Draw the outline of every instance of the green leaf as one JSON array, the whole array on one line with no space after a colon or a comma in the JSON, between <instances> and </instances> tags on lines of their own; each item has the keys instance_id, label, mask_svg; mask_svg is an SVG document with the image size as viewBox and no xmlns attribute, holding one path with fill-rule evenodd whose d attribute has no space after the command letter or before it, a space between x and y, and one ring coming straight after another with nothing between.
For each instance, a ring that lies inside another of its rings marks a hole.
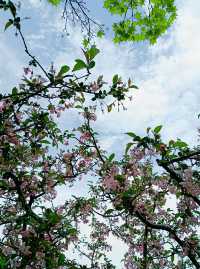
<instances>
[{"instance_id":1,"label":"green leaf","mask_svg":"<svg viewBox=\"0 0 200 269\"><path fill-rule=\"evenodd\" d=\"M131 85L129 88L140 89L135 85Z\"/></svg>"},{"instance_id":2,"label":"green leaf","mask_svg":"<svg viewBox=\"0 0 200 269\"><path fill-rule=\"evenodd\" d=\"M64 74L68 72L70 69L70 67L66 65L63 65L60 70L57 76L60 77Z\"/></svg>"},{"instance_id":3,"label":"green leaf","mask_svg":"<svg viewBox=\"0 0 200 269\"><path fill-rule=\"evenodd\" d=\"M12 95L14 95L14 96L18 94L18 90L15 86L12 90Z\"/></svg>"},{"instance_id":4,"label":"green leaf","mask_svg":"<svg viewBox=\"0 0 200 269\"><path fill-rule=\"evenodd\" d=\"M105 211L105 215L109 215L113 213L114 209L109 209Z\"/></svg>"},{"instance_id":5,"label":"green leaf","mask_svg":"<svg viewBox=\"0 0 200 269\"><path fill-rule=\"evenodd\" d=\"M95 45L91 47L87 52L87 53L89 57L90 61L95 58L98 53L99 55L100 50L98 48L97 49Z\"/></svg>"},{"instance_id":6,"label":"green leaf","mask_svg":"<svg viewBox=\"0 0 200 269\"><path fill-rule=\"evenodd\" d=\"M114 42L118 43L130 41L135 42L139 42L147 40L152 44L156 42L159 36L160 36L171 26L174 21L176 17L176 11L175 0L153 0L149 1L141 0L134 1L126 0L104 0L104 6L111 14L116 16L116 21L113 25L114 37ZM132 13L132 17L134 20L130 18Z\"/></svg>"},{"instance_id":7,"label":"green leaf","mask_svg":"<svg viewBox=\"0 0 200 269\"><path fill-rule=\"evenodd\" d=\"M65 255L62 253L60 253L58 259L58 265L61 266L65 265Z\"/></svg>"},{"instance_id":8,"label":"green leaf","mask_svg":"<svg viewBox=\"0 0 200 269\"><path fill-rule=\"evenodd\" d=\"M173 147L178 148L183 148L188 147L188 144L183 141L182 142L179 138L173 145Z\"/></svg>"},{"instance_id":9,"label":"green leaf","mask_svg":"<svg viewBox=\"0 0 200 269\"><path fill-rule=\"evenodd\" d=\"M126 156L129 150L133 144L134 143L128 143L125 150L125 154Z\"/></svg>"},{"instance_id":10,"label":"green leaf","mask_svg":"<svg viewBox=\"0 0 200 269\"><path fill-rule=\"evenodd\" d=\"M80 109L84 108L80 105L76 105L75 108Z\"/></svg>"},{"instance_id":11,"label":"green leaf","mask_svg":"<svg viewBox=\"0 0 200 269\"><path fill-rule=\"evenodd\" d=\"M85 49L86 48L87 48L89 44L89 42L90 42L88 38L84 38L82 42L82 43Z\"/></svg>"},{"instance_id":12,"label":"green leaf","mask_svg":"<svg viewBox=\"0 0 200 269\"><path fill-rule=\"evenodd\" d=\"M52 144L47 140L43 140L39 142L43 143L41 144Z\"/></svg>"},{"instance_id":13,"label":"green leaf","mask_svg":"<svg viewBox=\"0 0 200 269\"><path fill-rule=\"evenodd\" d=\"M113 76L113 81L112 79L113 83L113 84L117 84L117 83L119 79L118 75L117 74Z\"/></svg>"},{"instance_id":14,"label":"green leaf","mask_svg":"<svg viewBox=\"0 0 200 269\"><path fill-rule=\"evenodd\" d=\"M174 261L174 257L175 259L174 254L172 254L171 257L171 261L173 264Z\"/></svg>"},{"instance_id":15,"label":"green leaf","mask_svg":"<svg viewBox=\"0 0 200 269\"><path fill-rule=\"evenodd\" d=\"M13 26L13 20L9 20L6 24L4 30L5 32L12 24Z\"/></svg>"},{"instance_id":16,"label":"green leaf","mask_svg":"<svg viewBox=\"0 0 200 269\"><path fill-rule=\"evenodd\" d=\"M68 230L68 234L73 236L77 234L77 230L75 228L71 227L69 227Z\"/></svg>"},{"instance_id":17,"label":"green leaf","mask_svg":"<svg viewBox=\"0 0 200 269\"><path fill-rule=\"evenodd\" d=\"M127 191L123 192L123 196L124 198L128 198L133 197L133 193L134 193L132 189L128 189Z\"/></svg>"},{"instance_id":18,"label":"green leaf","mask_svg":"<svg viewBox=\"0 0 200 269\"><path fill-rule=\"evenodd\" d=\"M108 158L109 163L110 162L114 159L115 155L113 152Z\"/></svg>"},{"instance_id":19,"label":"green leaf","mask_svg":"<svg viewBox=\"0 0 200 269\"><path fill-rule=\"evenodd\" d=\"M158 125L160 126L155 127L153 131L154 131L154 133L158 134L161 130L162 129L162 125Z\"/></svg>"},{"instance_id":20,"label":"green leaf","mask_svg":"<svg viewBox=\"0 0 200 269\"><path fill-rule=\"evenodd\" d=\"M7 261L5 257L4 256L0 256L0 269L6 269L7 267Z\"/></svg>"},{"instance_id":21,"label":"green leaf","mask_svg":"<svg viewBox=\"0 0 200 269\"><path fill-rule=\"evenodd\" d=\"M126 134L131 137L135 138L136 136L136 134L132 132L127 132Z\"/></svg>"},{"instance_id":22,"label":"green leaf","mask_svg":"<svg viewBox=\"0 0 200 269\"><path fill-rule=\"evenodd\" d=\"M116 175L115 174L114 179L121 183L123 183L125 181L125 177L122 175Z\"/></svg>"},{"instance_id":23,"label":"green leaf","mask_svg":"<svg viewBox=\"0 0 200 269\"><path fill-rule=\"evenodd\" d=\"M112 104L108 105L107 108L108 112L111 112L112 110Z\"/></svg>"},{"instance_id":24,"label":"green leaf","mask_svg":"<svg viewBox=\"0 0 200 269\"><path fill-rule=\"evenodd\" d=\"M74 66L72 71L74 71L72 72L76 71L83 69L88 67L87 66L86 63L82 60L81 59L77 59L75 60L76 64Z\"/></svg>"},{"instance_id":25,"label":"green leaf","mask_svg":"<svg viewBox=\"0 0 200 269\"><path fill-rule=\"evenodd\" d=\"M88 69L92 69L95 65L95 62L93 61L91 61L88 66Z\"/></svg>"},{"instance_id":26,"label":"green leaf","mask_svg":"<svg viewBox=\"0 0 200 269\"><path fill-rule=\"evenodd\" d=\"M99 30L97 33L97 37L102 38L105 34L103 30Z\"/></svg>"},{"instance_id":27,"label":"green leaf","mask_svg":"<svg viewBox=\"0 0 200 269\"><path fill-rule=\"evenodd\" d=\"M49 4L50 2L51 4L56 6L60 4L61 2L61 0L48 0Z\"/></svg>"}]
</instances>

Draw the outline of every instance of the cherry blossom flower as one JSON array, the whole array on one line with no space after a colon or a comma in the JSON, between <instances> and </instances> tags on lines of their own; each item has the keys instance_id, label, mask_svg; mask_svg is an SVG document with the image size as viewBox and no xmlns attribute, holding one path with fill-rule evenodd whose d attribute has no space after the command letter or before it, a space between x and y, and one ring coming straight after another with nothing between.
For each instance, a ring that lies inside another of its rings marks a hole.
<instances>
[{"instance_id":1,"label":"cherry blossom flower","mask_svg":"<svg viewBox=\"0 0 200 269\"><path fill-rule=\"evenodd\" d=\"M90 89L95 92L99 90L100 87L99 86L97 83L98 82L92 82L94 83L90 84Z\"/></svg>"},{"instance_id":2,"label":"cherry blossom flower","mask_svg":"<svg viewBox=\"0 0 200 269\"><path fill-rule=\"evenodd\" d=\"M0 113L2 113L6 107L6 105L5 101L0 101Z\"/></svg>"},{"instance_id":3,"label":"cherry blossom flower","mask_svg":"<svg viewBox=\"0 0 200 269\"><path fill-rule=\"evenodd\" d=\"M28 67L24 67L23 70L24 70L24 74L27 75L32 73L32 70Z\"/></svg>"},{"instance_id":4,"label":"cherry blossom flower","mask_svg":"<svg viewBox=\"0 0 200 269\"><path fill-rule=\"evenodd\" d=\"M82 134L80 138L80 141L83 142L90 140L91 136L92 135L88 132L86 132Z\"/></svg>"},{"instance_id":5,"label":"cherry blossom flower","mask_svg":"<svg viewBox=\"0 0 200 269\"><path fill-rule=\"evenodd\" d=\"M130 155L132 158L138 160L136 161L140 161L145 156L144 151L138 148L135 148L130 150Z\"/></svg>"},{"instance_id":6,"label":"cherry blossom flower","mask_svg":"<svg viewBox=\"0 0 200 269\"><path fill-rule=\"evenodd\" d=\"M83 112L85 113L82 113L84 118L85 118L92 121L96 121L97 117L95 113L87 111Z\"/></svg>"}]
</instances>

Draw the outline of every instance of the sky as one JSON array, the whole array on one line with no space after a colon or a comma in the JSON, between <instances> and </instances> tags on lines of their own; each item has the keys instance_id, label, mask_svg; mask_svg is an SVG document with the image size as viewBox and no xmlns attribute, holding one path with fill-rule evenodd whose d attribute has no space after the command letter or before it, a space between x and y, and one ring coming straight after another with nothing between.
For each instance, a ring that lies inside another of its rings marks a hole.
<instances>
[{"instance_id":1,"label":"sky","mask_svg":"<svg viewBox=\"0 0 200 269\"><path fill-rule=\"evenodd\" d=\"M125 132L132 131L144 136L147 127L154 127L158 125L163 125L162 133L164 140L180 138L193 146L197 141L199 124L198 115L200 111L199 103L200 97L200 78L199 74L200 66L200 37L199 33L200 21L199 11L200 7L200 1L194 0L177 0L178 16L174 26L170 28L168 32L159 39L156 45L152 46L145 44L132 44L114 45L109 30L104 39L96 41L101 52L96 59L96 66L92 75L92 79L104 74L104 80L110 82L114 74L118 74L125 80L131 77L140 90L133 90L133 101L126 103L127 111L99 114L94 127L100 134L101 144L108 152L115 152L119 155L123 152L127 139ZM82 34L79 28L70 28L68 37L63 31L64 23L61 18L61 8L53 8L43 0L23 0L22 4L21 15L31 17L23 22L23 32L34 55L36 55L45 66L49 66L53 61L57 67L63 64L73 66L74 59L81 57L81 46ZM19 83L23 72L23 67L27 65L28 59L23 51L23 47L19 38L15 36L12 28L4 32L3 29L7 18L4 14L0 20L0 86L1 92L6 92ZM99 22L104 23L110 27L111 23L114 19L109 17L106 11L101 8L102 1L90 0L88 2L91 13ZM80 123L80 117L76 114L69 114L59 120L62 127ZM119 254L118 259L114 258L119 264ZM60 202L64 196L60 196Z\"/></svg>"},{"instance_id":2,"label":"sky","mask_svg":"<svg viewBox=\"0 0 200 269\"><path fill-rule=\"evenodd\" d=\"M99 115L95 127L105 141L103 143L107 149L115 148L126 140L125 132L130 131L145 134L146 127L163 124L163 138L167 140L178 137L193 144L197 139L197 129L199 125L198 115L200 111L198 103L199 97L199 77L200 55L199 48L200 38L198 33L200 20L198 13L200 2L193 0L188 1L178 1L178 17L174 26L163 36L159 39L157 44L153 46L145 44L132 44L114 45L108 32L105 38L96 42L101 51L100 55L96 59L96 67L93 72L93 78L103 73L105 81L111 81L113 75L117 73L125 80L130 76L140 90L133 92L133 101L126 104L127 110L108 114ZM33 53L38 56L42 63L48 67L53 61L57 66L64 64L73 65L75 58L82 57L81 50L82 33L77 29L69 29L70 36L66 36L63 32L64 23L61 17L61 8L54 9L44 1L34 0L28 0L27 5L22 5L21 14L31 18L23 23L24 33ZM4 17L0 22L1 29L0 34L0 47L1 51L0 64L5 67L0 69L0 86L3 91L7 91L17 83L19 83L22 73L22 68L28 61L19 38L15 36L12 30L3 31ZM102 1L88 0L91 13L97 20L109 26L114 18L110 18L105 10L101 8Z\"/></svg>"}]
</instances>

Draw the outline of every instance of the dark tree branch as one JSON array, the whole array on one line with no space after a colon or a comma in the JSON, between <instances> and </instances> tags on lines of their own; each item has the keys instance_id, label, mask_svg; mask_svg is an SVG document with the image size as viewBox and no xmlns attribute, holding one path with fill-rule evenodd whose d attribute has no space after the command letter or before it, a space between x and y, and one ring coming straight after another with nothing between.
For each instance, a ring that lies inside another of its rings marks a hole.
<instances>
[{"instance_id":1,"label":"dark tree branch","mask_svg":"<svg viewBox=\"0 0 200 269\"><path fill-rule=\"evenodd\" d=\"M144 234L143 249L143 269L147 269L148 267L148 227L149 226L145 225L144 230Z\"/></svg>"},{"instance_id":2,"label":"dark tree branch","mask_svg":"<svg viewBox=\"0 0 200 269\"><path fill-rule=\"evenodd\" d=\"M166 163L159 160L157 160L158 165L160 166L169 173L171 178L175 180L178 184L178 185L181 189L184 195L190 198L192 198L200 207L200 200L195 196L187 192L186 189L180 184L184 181L183 180L175 171L170 168L169 167L167 163L166 165Z\"/></svg>"},{"instance_id":3,"label":"dark tree branch","mask_svg":"<svg viewBox=\"0 0 200 269\"><path fill-rule=\"evenodd\" d=\"M140 212L136 210L134 213L137 216L140 220L143 223L148 227L153 229L160 230L168 232L171 237L180 245L182 249L186 248L188 249L188 253L187 255L188 257L191 261L195 267L197 269L199 269L200 267L200 265L197 260L195 256L192 252L193 252L193 250L190 246L186 245L184 241L179 238L176 233L171 227L167 225L157 224L152 223L148 220L147 220L145 216L143 216ZM132 213L133 215L133 212L131 212Z\"/></svg>"}]
</instances>

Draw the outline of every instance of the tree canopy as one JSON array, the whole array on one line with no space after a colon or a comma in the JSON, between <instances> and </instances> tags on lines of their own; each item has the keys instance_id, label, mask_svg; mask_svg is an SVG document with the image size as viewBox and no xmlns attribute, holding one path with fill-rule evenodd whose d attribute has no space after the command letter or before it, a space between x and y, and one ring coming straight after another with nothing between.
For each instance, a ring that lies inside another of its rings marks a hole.
<instances>
[{"instance_id":1,"label":"tree canopy","mask_svg":"<svg viewBox=\"0 0 200 269\"><path fill-rule=\"evenodd\" d=\"M125 100L130 100L137 87L131 79L125 82L119 75L113 75L111 85L106 82L101 74L94 80L90 78L95 66L95 58L100 52L96 46L85 39L82 46L83 57L75 60L73 66L64 65L56 69L53 65L46 69L37 56L32 55L22 30L21 20L14 2L0 0L0 11L8 11L11 17L5 24L5 28L14 27L22 42L25 52L29 57L29 62L25 65L23 77L19 84L8 92L0 95L0 223L2 230L0 237L0 269L7 269L110 269L119 268L108 259L108 253L112 247L107 241L111 235L124 242L128 249L124 256L123 262L126 269L157 269L200 268L200 243L198 233L199 226L200 186L200 151L199 144L192 148L180 138L164 142L161 135L162 125L147 129L145 136L140 136L131 131L126 134L129 138L123 156L119 159L111 152L106 152L100 144L100 138L93 125L98 118L99 110L106 108L107 113L112 113L113 107L123 108ZM144 1L127 1L105 1L104 5L112 13L116 13L123 17L127 7L143 14ZM89 188L88 196L72 196L61 204L55 204L58 185L70 191L74 184L79 184L80 180ZM82 118L80 126L65 130L60 129L56 119L71 110ZM151 1L153 13L162 13L174 11L173 1L156 1ZM69 251L70 247L88 259L85 265L72 258ZM87 225L90 235L86 238L82 236L82 225ZM158 32L145 36L153 43L156 39ZM173 197L174 207L168 205L168 197ZM56 5L61 1L50 1ZM129 32L134 37L134 29ZM158 22L154 17L153 22ZM125 37L126 41L131 39ZM125 35L125 30L121 35Z\"/></svg>"}]
</instances>

